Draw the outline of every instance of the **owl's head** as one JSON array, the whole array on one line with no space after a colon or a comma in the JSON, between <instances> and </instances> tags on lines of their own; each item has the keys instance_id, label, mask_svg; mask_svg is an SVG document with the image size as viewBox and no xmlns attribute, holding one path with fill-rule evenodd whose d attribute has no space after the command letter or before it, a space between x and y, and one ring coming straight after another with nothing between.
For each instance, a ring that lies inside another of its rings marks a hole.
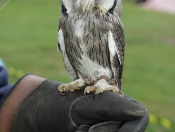
<instances>
[{"instance_id":1,"label":"owl's head","mask_svg":"<svg viewBox=\"0 0 175 132\"><path fill-rule=\"evenodd\" d=\"M102 14L110 13L116 15L120 16L121 15L122 5L121 7L122 1L123 0L62 0L62 10L63 12L68 14L73 11L75 12L76 11L80 13L84 13L89 12L93 13L94 12L98 12Z\"/></svg>"}]
</instances>

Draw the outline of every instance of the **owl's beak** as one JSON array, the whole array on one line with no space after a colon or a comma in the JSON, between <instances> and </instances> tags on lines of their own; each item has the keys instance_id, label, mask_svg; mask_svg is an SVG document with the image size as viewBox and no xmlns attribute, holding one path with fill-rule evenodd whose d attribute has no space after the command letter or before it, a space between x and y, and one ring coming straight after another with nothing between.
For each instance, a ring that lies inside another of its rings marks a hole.
<instances>
[{"instance_id":1,"label":"owl's beak","mask_svg":"<svg viewBox=\"0 0 175 132\"><path fill-rule=\"evenodd\" d=\"M79 8L80 6L80 9L84 12L92 10L96 0L77 0L78 2L77 1Z\"/></svg>"},{"instance_id":2,"label":"owl's beak","mask_svg":"<svg viewBox=\"0 0 175 132\"><path fill-rule=\"evenodd\" d=\"M107 9L100 7L97 5L95 5L94 7L97 11L98 9L98 11L101 15L107 13Z\"/></svg>"}]
</instances>

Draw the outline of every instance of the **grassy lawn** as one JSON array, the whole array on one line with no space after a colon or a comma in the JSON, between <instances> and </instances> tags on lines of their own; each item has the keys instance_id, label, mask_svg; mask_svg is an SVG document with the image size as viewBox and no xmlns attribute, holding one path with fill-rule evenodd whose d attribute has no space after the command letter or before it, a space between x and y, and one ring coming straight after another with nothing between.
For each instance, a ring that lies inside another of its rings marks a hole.
<instances>
[{"instance_id":1,"label":"grassy lawn","mask_svg":"<svg viewBox=\"0 0 175 132\"><path fill-rule=\"evenodd\" d=\"M159 117L166 118L175 122L175 98L174 94L175 82L175 61L174 57L175 53L175 15L171 15L169 14L143 10L130 2L124 2L122 20L124 24L125 28L126 49L125 52L125 64L123 78L123 89L124 93L138 100L143 103L149 112ZM69 82L71 80L64 67L61 54L57 52L56 46L57 42L57 34L60 10L60 2L57 0L48 1L50 0L12 0L0 11L0 56L5 62L7 67L12 67L18 70L22 70L25 74L30 73L61 82ZM161 127L161 126L150 123L146 132L174 132ZM10 75L10 83L13 83L18 79Z\"/></svg>"}]
</instances>

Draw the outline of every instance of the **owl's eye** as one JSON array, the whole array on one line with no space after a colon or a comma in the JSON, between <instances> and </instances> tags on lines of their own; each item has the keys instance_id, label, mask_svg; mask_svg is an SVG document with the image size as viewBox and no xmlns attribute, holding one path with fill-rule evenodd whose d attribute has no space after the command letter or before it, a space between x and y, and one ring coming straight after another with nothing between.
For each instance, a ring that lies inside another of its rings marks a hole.
<instances>
[{"instance_id":1,"label":"owl's eye","mask_svg":"<svg viewBox=\"0 0 175 132\"><path fill-rule=\"evenodd\" d=\"M63 3L62 4L62 13L66 16L68 16L67 10Z\"/></svg>"},{"instance_id":2,"label":"owl's eye","mask_svg":"<svg viewBox=\"0 0 175 132\"><path fill-rule=\"evenodd\" d=\"M117 1L118 0L115 0L113 5L112 8L110 8L108 12L111 14L113 14L114 8L116 7Z\"/></svg>"}]
</instances>

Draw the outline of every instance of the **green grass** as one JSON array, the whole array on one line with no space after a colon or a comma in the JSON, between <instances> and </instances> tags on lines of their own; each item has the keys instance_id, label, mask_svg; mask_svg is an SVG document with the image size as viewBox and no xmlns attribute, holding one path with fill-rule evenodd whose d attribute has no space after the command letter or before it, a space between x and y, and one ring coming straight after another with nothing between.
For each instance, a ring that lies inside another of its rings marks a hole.
<instances>
[{"instance_id":1,"label":"green grass","mask_svg":"<svg viewBox=\"0 0 175 132\"><path fill-rule=\"evenodd\" d=\"M125 64L123 78L123 89L124 93L142 102L149 112L159 117L163 117L175 121L175 101L174 91L175 85L175 62L174 58L175 46L175 16L173 15L144 10L135 5L130 2L124 2L122 20L124 24L125 28L126 49L125 52ZM25 73L32 73L43 77L62 82L69 82L71 80L64 67L61 54L57 52L56 46L57 42L57 34L60 10L60 2L57 0L48 1L50 0L12 0L0 12L0 56L5 62L8 67L13 67L18 70L21 70ZM174 132L161 127L161 126L150 123L146 132ZM10 82L13 83L18 79L10 75Z\"/></svg>"}]
</instances>

